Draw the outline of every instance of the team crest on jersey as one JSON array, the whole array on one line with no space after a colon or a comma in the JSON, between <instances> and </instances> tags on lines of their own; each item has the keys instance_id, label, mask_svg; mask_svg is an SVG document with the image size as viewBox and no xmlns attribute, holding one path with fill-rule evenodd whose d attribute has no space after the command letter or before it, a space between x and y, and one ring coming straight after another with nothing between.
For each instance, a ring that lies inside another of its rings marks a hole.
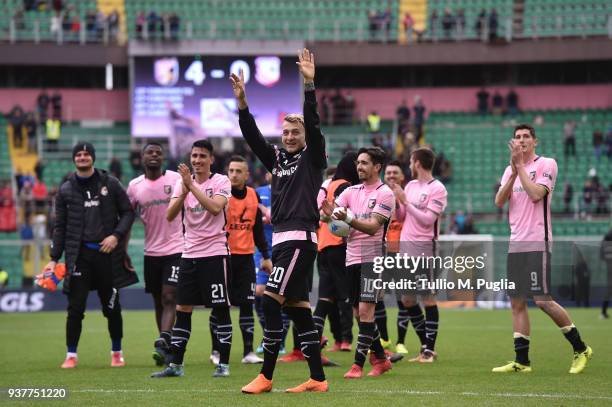
<instances>
[{"instance_id":1,"label":"team crest on jersey","mask_svg":"<svg viewBox=\"0 0 612 407\"><path fill-rule=\"evenodd\" d=\"M205 191L206 195L210 198L214 197L213 196L213 189L211 188L207 188Z\"/></svg>"},{"instance_id":2,"label":"team crest on jersey","mask_svg":"<svg viewBox=\"0 0 612 407\"><path fill-rule=\"evenodd\" d=\"M375 207L376 203L376 199L369 199L368 203L368 207L369 209L373 209Z\"/></svg>"},{"instance_id":3,"label":"team crest on jersey","mask_svg":"<svg viewBox=\"0 0 612 407\"><path fill-rule=\"evenodd\" d=\"M108 194L108 190L106 186L102 186L101 190L100 191L101 195L103 196L107 196Z\"/></svg>"},{"instance_id":4,"label":"team crest on jersey","mask_svg":"<svg viewBox=\"0 0 612 407\"><path fill-rule=\"evenodd\" d=\"M536 179L536 171L531 171L529 174L530 179L533 183Z\"/></svg>"},{"instance_id":5,"label":"team crest on jersey","mask_svg":"<svg viewBox=\"0 0 612 407\"><path fill-rule=\"evenodd\" d=\"M172 186L170 185L164 185L164 192L167 194L171 194L172 190Z\"/></svg>"},{"instance_id":6,"label":"team crest on jersey","mask_svg":"<svg viewBox=\"0 0 612 407\"><path fill-rule=\"evenodd\" d=\"M424 193L423 193L420 195L419 202L423 203L424 202L425 202L428 196L428 194Z\"/></svg>"}]
</instances>

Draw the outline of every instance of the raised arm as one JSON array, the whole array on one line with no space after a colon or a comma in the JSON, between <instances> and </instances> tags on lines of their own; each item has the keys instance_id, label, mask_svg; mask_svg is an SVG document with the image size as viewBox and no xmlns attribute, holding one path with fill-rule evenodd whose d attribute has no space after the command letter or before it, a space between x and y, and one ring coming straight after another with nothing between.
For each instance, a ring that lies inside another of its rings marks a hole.
<instances>
[{"instance_id":1,"label":"raised arm","mask_svg":"<svg viewBox=\"0 0 612 407\"><path fill-rule=\"evenodd\" d=\"M275 165L276 159L276 155L274 147L266 141L258 128L254 118L249 111L246 96L244 78L244 74L241 69L238 75L231 73L230 78L234 95L237 101L239 117L239 125L244 138L247 142L251 149L264 165L267 170L271 172Z\"/></svg>"},{"instance_id":2,"label":"raised arm","mask_svg":"<svg viewBox=\"0 0 612 407\"><path fill-rule=\"evenodd\" d=\"M320 128L320 118L317 109L317 105L314 82L315 70L314 55L308 49L304 48L298 55L299 60L297 64L304 81L304 102L303 111L306 134L306 144L311 152L314 164L319 168L326 168L327 164L327 159L325 149L325 139Z\"/></svg>"}]
</instances>

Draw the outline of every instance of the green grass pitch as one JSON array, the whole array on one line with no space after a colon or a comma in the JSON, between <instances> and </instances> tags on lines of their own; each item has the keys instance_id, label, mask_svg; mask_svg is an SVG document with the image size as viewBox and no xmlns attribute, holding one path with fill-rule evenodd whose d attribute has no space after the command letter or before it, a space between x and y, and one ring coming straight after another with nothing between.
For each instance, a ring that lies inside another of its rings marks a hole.
<instances>
[{"instance_id":1,"label":"green grass pitch","mask_svg":"<svg viewBox=\"0 0 612 407\"><path fill-rule=\"evenodd\" d=\"M87 312L79 349L78 369L68 371L58 368L65 355L64 339L65 313L0 314L0 342L2 346L0 388L19 387L66 387L69 392L68 399L53 403L79 406L112 405L182 405L251 406L256 405L301 406L318 404L328 406L342 405L393 406L406 403L422 405L583 405L612 405L612 322L599 319L596 309L574 309L570 312L583 337L594 348L594 357L582 375L568 375L572 355L570 346L552 322L539 310L531 308L532 328L531 360L534 372L530 374L492 374L491 368L513 358L513 349L510 310L441 310L440 332L437 349L440 361L431 365L416 365L403 361L395 364L392 371L381 377L349 381L341 378L351 365L353 353L326 353L342 366L325 369L331 391L326 394L283 394L284 389L302 382L308 377L307 363L277 364L273 393L255 396L241 394L240 388L258 374L259 366L240 364L242 341L237 325L237 312L233 313L234 335L229 378L215 379L211 377L213 369L208 360L210 345L208 326L209 311L195 310L192 335L186 354L185 378L151 379L148 375L156 369L151 358L152 343L156 335L152 312L124 311L124 350L127 366L119 369L110 368L110 345L105 320L99 311ZM396 337L395 321L396 309L388 309L391 339ZM406 344L412 352L417 350L416 335L410 330ZM7 402L6 393L0 396L0 405ZM257 338L262 333L257 326Z\"/></svg>"}]
</instances>

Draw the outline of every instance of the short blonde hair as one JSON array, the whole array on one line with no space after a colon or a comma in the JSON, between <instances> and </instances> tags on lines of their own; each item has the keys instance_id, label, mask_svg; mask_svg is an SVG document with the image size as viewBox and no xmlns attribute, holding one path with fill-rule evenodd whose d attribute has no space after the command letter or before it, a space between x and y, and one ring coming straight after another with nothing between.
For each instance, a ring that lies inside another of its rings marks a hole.
<instances>
[{"instance_id":1,"label":"short blonde hair","mask_svg":"<svg viewBox=\"0 0 612 407\"><path fill-rule=\"evenodd\" d=\"M302 114L298 114L292 113L294 114L288 114L284 117L284 121L286 121L292 123L300 123L304 128L305 126L304 121L304 117Z\"/></svg>"}]
</instances>

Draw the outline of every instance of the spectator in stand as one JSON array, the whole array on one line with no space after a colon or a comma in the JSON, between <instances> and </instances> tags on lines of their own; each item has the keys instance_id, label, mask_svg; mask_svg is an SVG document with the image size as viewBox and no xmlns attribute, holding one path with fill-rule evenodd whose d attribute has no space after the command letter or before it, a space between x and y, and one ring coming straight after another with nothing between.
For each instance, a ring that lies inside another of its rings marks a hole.
<instances>
[{"instance_id":1,"label":"spectator in stand","mask_svg":"<svg viewBox=\"0 0 612 407\"><path fill-rule=\"evenodd\" d=\"M571 209L571 204L573 197L573 189L572 185L569 181L565 181L564 185L563 194L564 209L564 213L568 214L572 212Z\"/></svg>"},{"instance_id":2,"label":"spectator in stand","mask_svg":"<svg viewBox=\"0 0 612 407\"><path fill-rule=\"evenodd\" d=\"M29 152L36 152L37 148L37 125L34 113L32 112L28 112L25 117L24 126L27 136L27 148Z\"/></svg>"},{"instance_id":3,"label":"spectator in stand","mask_svg":"<svg viewBox=\"0 0 612 407\"><path fill-rule=\"evenodd\" d=\"M455 19L456 35L456 40L459 41L463 40L465 31L466 24L466 20L465 16L464 11L463 9L459 9L457 12Z\"/></svg>"},{"instance_id":4,"label":"spectator in stand","mask_svg":"<svg viewBox=\"0 0 612 407\"><path fill-rule=\"evenodd\" d=\"M54 36L58 35L61 29L61 13L59 12L53 12L50 19L50 31Z\"/></svg>"},{"instance_id":5,"label":"spectator in stand","mask_svg":"<svg viewBox=\"0 0 612 407\"><path fill-rule=\"evenodd\" d=\"M57 13L60 13L63 9L63 1L61 0L52 0L52 6L53 10Z\"/></svg>"},{"instance_id":6,"label":"spectator in stand","mask_svg":"<svg viewBox=\"0 0 612 407\"><path fill-rule=\"evenodd\" d=\"M116 41L118 37L120 21L120 16L117 10L115 8L109 15L107 18L108 25L110 37L112 40Z\"/></svg>"},{"instance_id":7,"label":"spectator in stand","mask_svg":"<svg viewBox=\"0 0 612 407\"><path fill-rule=\"evenodd\" d=\"M378 13L374 10L370 10L368 13L368 22L370 41L374 41L377 39L379 30L379 18Z\"/></svg>"},{"instance_id":8,"label":"spectator in stand","mask_svg":"<svg viewBox=\"0 0 612 407\"><path fill-rule=\"evenodd\" d=\"M87 34L87 38L89 41L97 39L97 34L98 34L96 26L96 11L94 10L90 10L86 12L85 21Z\"/></svg>"},{"instance_id":9,"label":"spectator in stand","mask_svg":"<svg viewBox=\"0 0 612 407\"><path fill-rule=\"evenodd\" d=\"M12 18L14 23L17 30L23 30L27 27L25 27L24 14L24 8L22 7L18 7L15 11Z\"/></svg>"},{"instance_id":10,"label":"spectator in stand","mask_svg":"<svg viewBox=\"0 0 612 407\"><path fill-rule=\"evenodd\" d=\"M410 116L410 110L407 104L407 103L406 99L402 99L401 103L396 110L396 118L398 122L409 120Z\"/></svg>"},{"instance_id":11,"label":"spectator in stand","mask_svg":"<svg viewBox=\"0 0 612 407\"><path fill-rule=\"evenodd\" d=\"M157 33L157 29L159 22L160 18L156 13L155 11L150 11L147 16L147 22L148 38L156 38Z\"/></svg>"},{"instance_id":12,"label":"spectator in stand","mask_svg":"<svg viewBox=\"0 0 612 407\"><path fill-rule=\"evenodd\" d=\"M497 13L495 9L492 9L488 17L488 27L489 41L492 42L496 40L497 39L498 21L498 17Z\"/></svg>"},{"instance_id":13,"label":"spectator in stand","mask_svg":"<svg viewBox=\"0 0 612 407\"><path fill-rule=\"evenodd\" d=\"M380 15L379 19L380 21L380 28L384 30L384 34L383 41L386 42L390 40L391 32L391 27L392 17L391 8L386 8Z\"/></svg>"},{"instance_id":14,"label":"spectator in stand","mask_svg":"<svg viewBox=\"0 0 612 407\"><path fill-rule=\"evenodd\" d=\"M503 98L499 91L500 90L496 90L492 98L492 112L494 115L499 116L503 113Z\"/></svg>"},{"instance_id":15,"label":"spectator in stand","mask_svg":"<svg viewBox=\"0 0 612 407\"><path fill-rule=\"evenodd\" d=\"M146 23L146 19L145 14L143 11L139 11L136 17L135 23L136 29L136 34L138 39L142 39L144 38L143 29L144 31L144 26Z\"/></svg>"},{"instance_id":16,"label":"spectator in stand","mask_svg":"<svg viewBox=\"0 0 612 407\"><path fill-rule=\"evenodd\" d=\"M61 23L62 29L64 33L64 38L66 38L66 36L70 34L72 23L72 9L73 8L69 7L62 13L61 14Z\"/></svg>"},{"instance_id":17,"label":"spectator in stand","mask_svg":"<svg viewBox=\"0 0 612 407\"><path fill-rule=\"evenodd\" d=\"M24 218L28 218L33 213L34 207L34 201L32 189L34 183L28 180L23 182L23 186L20 191L18 197L19 203L19 207L23 208L24 214Z\"/></svg>"},{"instance_id":18,"label":"spectator in stand","mask_svg":"<svg viewBox=\"0 0 612 407\"><path fill-rule=\"evenodd\" d=\"M27 11L32 11L36 10L36 6L37 0L24 0L23 2L23 6L26 12Z\"/></svg>"},{"instance_id":19,"label":"spectator in stand","mask_svg":"<svg viewBox=\"0 0 612 407\"><path fill-rule=\"evenodd\" d=\"M425 119L425 114L426 108L424 104L420 95L416 95L414 99L415 103L413 107L414 117L414 124L415 132L416 144L419 145L423 136L423 127Z\"/></svg>"},{"instance_id":20,"label":"spectator in stand","mask_svg":"<svg viewBox=\"0 0 612 407\"><path fill-rule=\"evenodd\" d=\"M438 40L438 28L439 18L436 10L434 9L431 14L429 20L429 26L428 28L430 32L430 36L434 42Z\"/></svg>"},{"instance_id":21,"label":"spectator in stand","mask_svg":"<svg viewBox=\"0 0 612 407\"><path fill-rule=\"evenodd\" d=\"M468 214L465 218L463 229L460 233L461 234L478 234L478 232L474 226L474 222L472 214Z\"/></svg>"},{"instance_id":22,"label":"spectator in stand","mask_svg":"<svg viewBox=\"0 0 612 407\"><path fill-rule=\"evenodd\" d=\"M340 89L336 89L335 94L331 97L331 102L333 106L333 124L338 125L345 124L344 120L346 104L345 98L343 96L340 91Z\"/></svg>"},{"instance_id":23,"label":"spectator in stand","mask_svg":"<svg viewBox=\"0 0 612 407\"><path fill-rule=\"evenodd\" d=\"M595 193L596 190L593 182L590 178L584 182L581 204L580 207L580 214L581 218L586 218L584 217L590 218L590 214L592 213L592 206Z\"/></svg>"},{"instance_id":24,"label":"spectator in stand","mask_svg":"<svg viewBox=\"0 0 612 407\"><path fill-rule=\"evenodd\" d=\"M451 40L453 30L455 23L455 19L451 12L450 8L445 8L443 17L442 18L442 27L444 34L444 39L447 40Z\"/></svg>"},{"instance_id":25,"label":"spectator in stand","mask_svg":"<svg viewBox=\"0 0 612 407\"><path fill-rule=\"evenodd\" d=\"M143 170L141 152L137 149L132 149L130 153L129 159L131 168L132 168L132 178L135 178L143 173Z\"/></svg>"},{"instance_id":26,"label":"spectator in stand","mask_svg":"<svg viewBox=\"0 0 612 407\"><path fill-rule=\"evenodd\" d=\"M566 158L570 155L575 156L576 154L576 143L575 134L577 123L573 120L567 120L564 125L564 155Z\"/></svg>"},{"instance_id":27,"label":"spectator in stand","mask_svg":"<svg viewBox=\"0 0 612 407\"><path fill-rule=\"evenodd\" d=\"M48 118L46 122L46 134L47 140L46 138L48 151L58 152L58 148L59 140L61 136L61 124L60 120Z\"/></svg>"},{"instance_id":28,"label":"spectator in stand","mask_svg":"<svg viewBox=\"0 0 612 407\"><path fill-rule=\"evenodd\" d=\"M45 89L43 89L37 98L37 107L38 119L39 123L45 123L47 119L48 115L48 108L50 100L49 96Z\"/></svg>"},{"instance_id":29,"label":"spectator in stand","mask_svg":"<svg viewBox=\"0 0 612 407\"><path fill-rule=\"evenodd\" d=\"M331 106L330 106L328 94L322 93L320 97L321 115L321 123L325 125L329 125L330 123Z\"/></svg>"},{"instance_id":30,"label":"spectator in stand","mask_svg":"<svg viewBox=\"0 0 612 407\"><path fill-rule=\"evenodd\" d=\"M595 187L596 189L595 193L597 200L597 206L595 210L595 214L609 214L609 208L608 204L609 198L609 193L608 188L604 185L598 182Z\"/></svg>"},{"instance_id":31,"label":"spectator in stand","mask_svg":"<svg viewBox=\"0 0 612 407\"><path fill-rule=\"evenodd\" d=\"M80 33L81 29L81 24L79 16L75 14L72 19L71 26L71 32L74 39L79 38Z\"/></svg>"},{"instance_id":32,"label":"spectator in stand","mask_svg":"<svg viewBox=\"0 0 612 407\"><path fill-rule=\"evenodd\" d=\"M13 136L13 145L17 148L22 148L24 141L24 127L25 115L23 110L20 105L15 105L11 110L7 116L8 118L10 128L12 128Z\"/></svg>"},{"instance_id":33,"label":"spectator in stand","mask_svg":"<svg viewBox=\"0 0 612 407\"><path fill-rule=\"evenodd\" d=\"M175 41L179 39L180 25L180 17L175 13L171 13L169 19L170 34L170 38Z\"/></svg>"},{"instance_id":34,"label":"spectator in stand","mask_svg":"<svg viewBox=\"0 0 612 407\"><path fill-rule=\"evenodd\" d=\"M380 115L375 111L373 111L367 116L368 132L373 135L377 135L380 131L380 127L381 119Z\"/></svg>"},{"instance_id":35,"label":"spectator in stand","mask_svg":"<svg viewBox=\"0 0 612 407\"><path fill-rule=\"evenodd\" d=\"M396 110L396 119L398 123L398 136L402 136L409 130L410 124L410 110L405 99L403 99L400 104Z\"/></svg>"},{"instance_id":36,"label":"spectator in stand","mask_svg":"<svg viewBox=\"0 0 612 407\"><path fill-rule=\"evenodd\" d=\"M603 138L603 133L599 130L595 130L592 135L593 153L597 161L599 161L602 153L604 149Z\"/></svg>"},{"instance_id":37,"label":"spectator in stand","mask_svg":"<svg viewBox=\"0 0 612 407\"><path fill-rule=\"evenodd\" d=\"M413 40L413 34L414 20L409 12L406 12L402 21L403 24L406 41L409 45Z\"/></svg>"},{"instance_id":38,"label":"spectator in stand","mask_svg":"<svg viewBox=\"0 0 612 407\"><path fill-rule=\"evenodd\" d=\"M122 178L122 165L119 159L113 156L109 164L109 171L113 176L119 180L123 179Z\"/></svg>"},{"instance_id":39,"label":"spectator in stand","mask_svg":"<svg viewBox=\"0 0 612 407\"><path fill-rule=\"evenodd\" d=\"M100 10L98 10L95 16L96 38L97 39L99 40L103 38L103 34L108 28L108 21L106 15Z\"/></svg>"},{"instance_id":40,"label":"spectator in stand","mask_svg":"<svg viewBox=\"0 0 612 407\"><path fill-rule=\"evenodd\" d=\"M56 89L51 97L52 111L52 115L53 119L61 121L62 119L62 97L61 93L57 90Z\"/></svg>"},{"instance_id":41,"label":"spectator in stand","mask_svg":"<svg viewBox=\"0 0 612 407\"><path fill-rule=\"evenodd\" d=\"M481 9L481 10L476 19L475 28L475 29L478 39L482 39L483 34L486 22L486 13L485 9Z\"/></svg>"},{"instance_id":42,"label":"spectator in stand","mask_svg":"<svg viewBox=\"0 0 612 407\"><path fill-rule=\"evenodd\" d=\"M477 97L478 111L480 115L484 116L488 114L489 110L489 93L484 87L480 89L480 90L476 95Z\"/></svg>"},{"instance_id":43,"label":"spectator in stand","mask_svg":"<svg viewBox=\"0 0 612 407\"><path fill-rule=\"evenodd\" d=\"M432 171L432 175L437 178L439 178L441 182L445 184L451 181L452 171L450 163L446 158L443 152L440 152L436 157Z\"/></svg>"},{"instance_id":44,"label":"spectator in stand","mask_svg":"<svg viewBox=\"0 0 612 407\"><path fill-rule=\"evenodd\" d=\"M41 180L45 179L44 178L44 170L45 166L43 162L39 159L36 164L34 168L35 177Z\"/></svg>"},{"instance_id":45,"label":"spectator in stand","mask_svg":"<svg viewBox=\"0 0 612 407\"><path fill-rule=\"evenodd\" d=\"M40 179L36 178L36 180L32 188L32 195L34 203L34 209L36 214L45 213L47 208L48 192L46 184Z\"/></svg>"},{"instance_id":46,"label":"spectator in stand","mask_svg":"<svg viewBox=\"0 0 612 407\"><path fill-rule=\"evenodd\" d=\"M506 97L506 101L507 113L512 116L516 115L520 112L518 104L518 95L512 87Z\"/></svg>"}]
</instances>

